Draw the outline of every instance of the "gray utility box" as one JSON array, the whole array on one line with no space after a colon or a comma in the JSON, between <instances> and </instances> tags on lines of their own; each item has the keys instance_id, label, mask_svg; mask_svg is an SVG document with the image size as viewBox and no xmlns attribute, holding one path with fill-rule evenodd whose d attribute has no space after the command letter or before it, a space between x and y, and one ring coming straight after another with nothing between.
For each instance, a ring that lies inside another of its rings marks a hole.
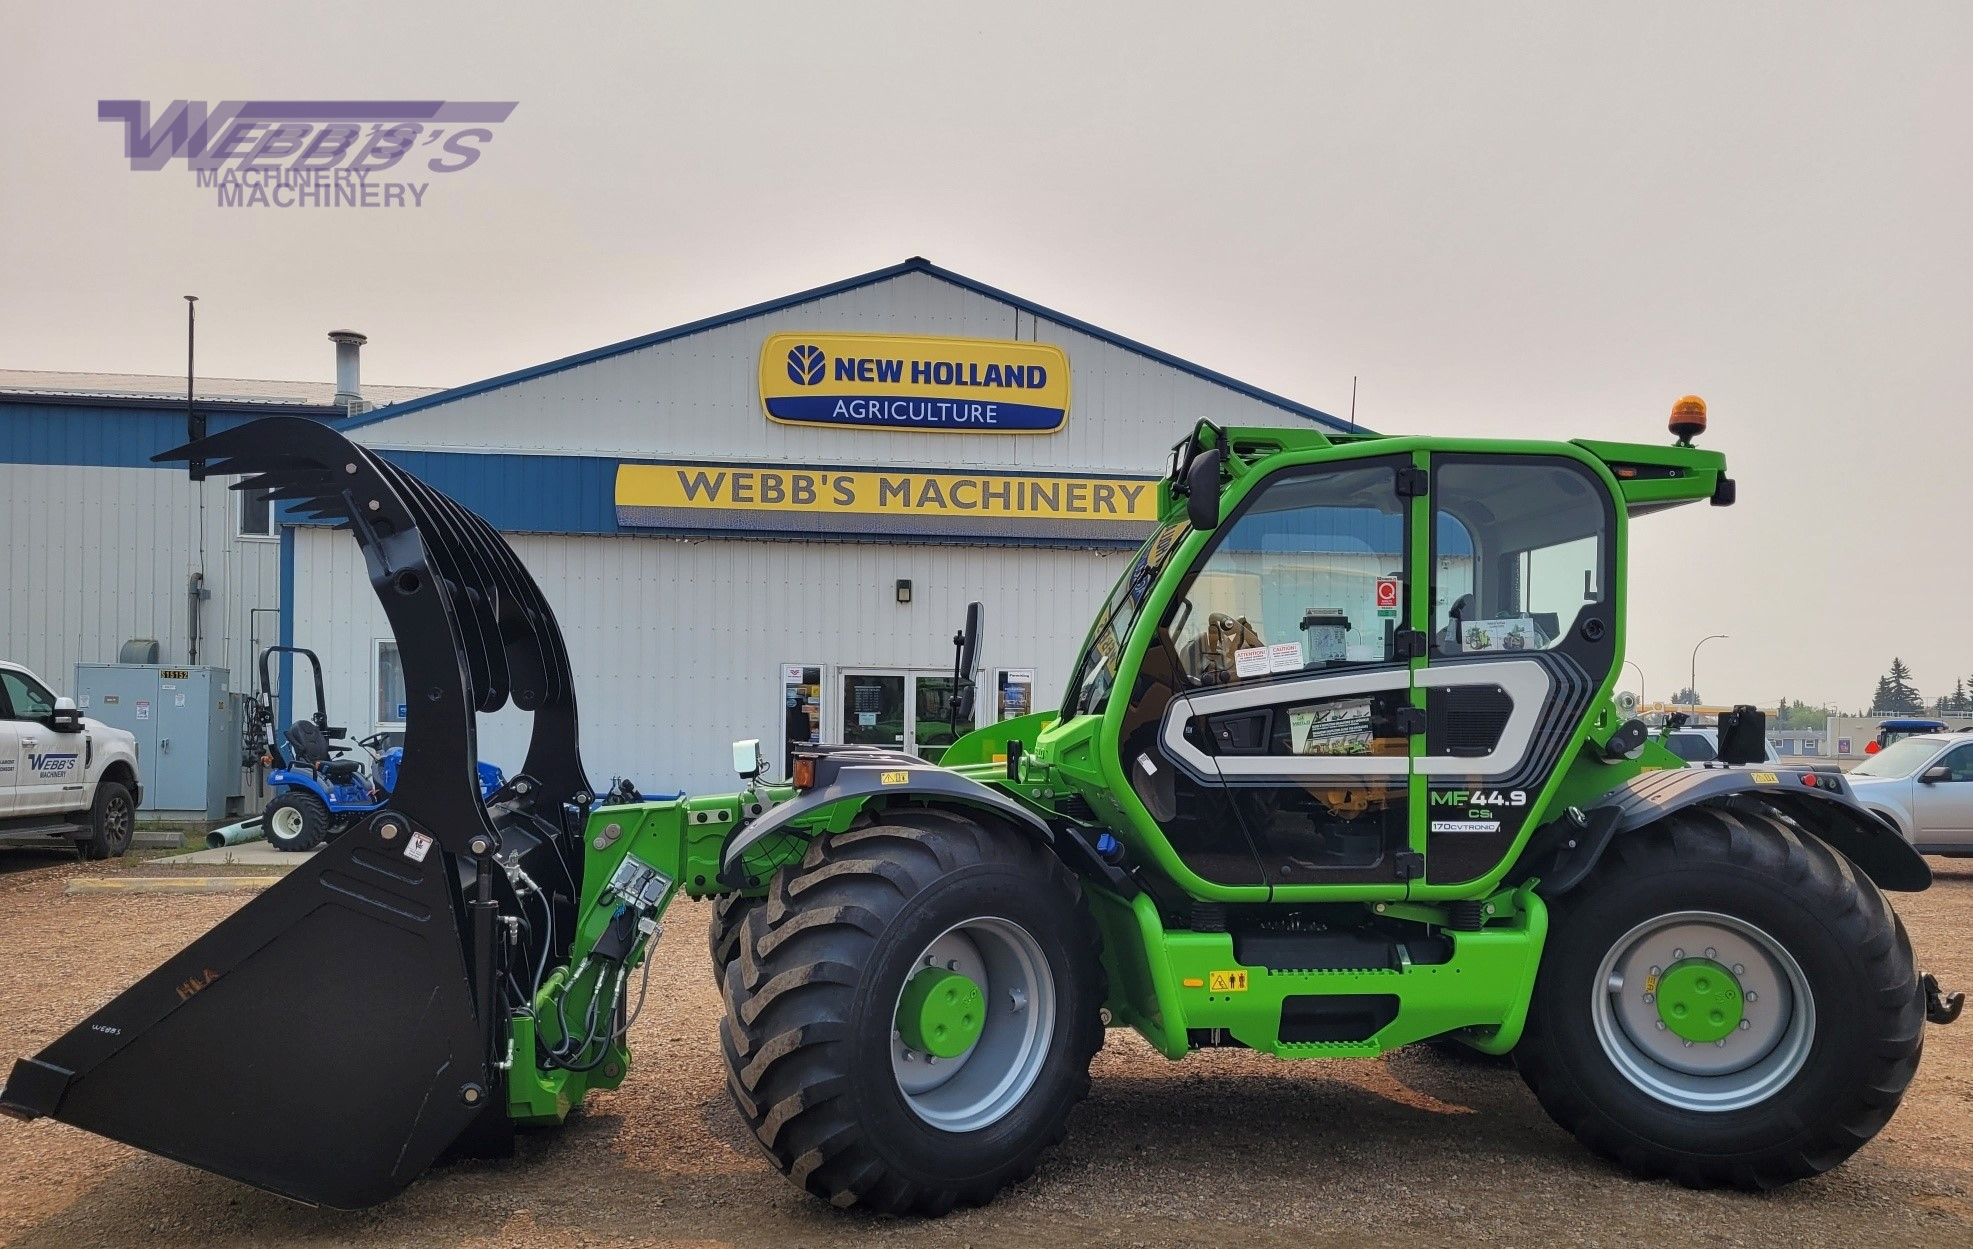
<instances>
[{"instance_id":1,"label":"gray utility box","mask_svg":"<svg viewBox=\"0 0 1973 1249\"><path fill-rule=\"evenodd\" d=\"M223 668L79 663L75 666L74 693L83 715L130 732L137 738L143 795L140 812L149 818L193 822L222 821L240 814L243 800L242 696L229 691L229 671Z\"/></svg>"}]
</instances>

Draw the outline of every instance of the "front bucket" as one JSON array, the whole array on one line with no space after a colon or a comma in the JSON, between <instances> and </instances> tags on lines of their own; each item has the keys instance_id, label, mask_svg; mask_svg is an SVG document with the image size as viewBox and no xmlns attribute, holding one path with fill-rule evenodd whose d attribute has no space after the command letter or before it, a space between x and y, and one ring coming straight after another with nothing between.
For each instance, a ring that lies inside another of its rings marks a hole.
<instances>
[{"instance_id":1,"label":"front bucket","mask_svg":"<svg viewBox=\"0 0 1973 1249\"><path fill-rule=\"evenodd\" d=\"M457 888L447 878L452 857L411 832L403 817L378 816L347 833L33 1058L18 1060L0 1098L0 1110L27 1118L44 1115L304 1202L354 1209L385 1201L417 1177L488 1107L490 1081L462 940Z\"/></svg>"}]
</instances>

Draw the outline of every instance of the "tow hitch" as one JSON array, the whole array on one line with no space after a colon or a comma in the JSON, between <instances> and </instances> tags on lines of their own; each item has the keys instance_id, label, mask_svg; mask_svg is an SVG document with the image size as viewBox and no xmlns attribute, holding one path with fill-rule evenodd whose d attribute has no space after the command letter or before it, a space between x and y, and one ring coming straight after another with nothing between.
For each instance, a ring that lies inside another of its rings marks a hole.
<instances>
[{"instance_id":1,"label":"tow hitch","mask_svg":"<svg viewBox=\"0 0 1973 1249\"><path fill-rule=\"evenodd\" d=\"M1921 976L1921 989L1925 999L1927 1020L1933 1024L1946 1025L1958 1020L1965 1003L1965 996L1963 992L1942 993L1935 974L1926 973Z\"/></svg>"}]
</instances>

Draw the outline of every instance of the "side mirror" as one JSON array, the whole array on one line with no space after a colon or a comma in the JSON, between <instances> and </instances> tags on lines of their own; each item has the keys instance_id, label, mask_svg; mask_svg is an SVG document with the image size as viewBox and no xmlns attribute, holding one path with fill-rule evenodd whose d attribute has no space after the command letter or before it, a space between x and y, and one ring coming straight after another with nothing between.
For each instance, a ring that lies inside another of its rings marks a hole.
<instances>
[{"instance_id":1,"label":"side mirror","mask_svg":"<svg viewBox=\"0 0 1973 1249\"><path fill-rule=\"evenodd\" d=\"M979 647L982 627L983 605L977 601L968 604L963 629L953 638L957 650L955 664L955 678L962 684L972 682L977 670Z\"/></svg>"},{"instance_id":2,"label":"side mirror","mask_svg":"<svg viewBox=\"0 0 1973 1249\"><path fill-rule=\"evenodd\" d=\"M1195 530L1210 531L1217 527L1220 517L1220 469L1222 454L1221 449L1215 447L1200 452L1194 456L1186 470L1187 502L1188 519Z\"/></svg>"},{"instance_id":3,"label":"side mirror","mask_svg":"<svg viewBox=\"0 0 1973 1249\"><path fill-rule=\"evenodd\" d=\"M765 769L766 764L759 739L745 739L732 743L733 769L744 779L752 780L760 775Z\"/></svg>"},{"instance_id":4,"label":"side mirror","mask_svg":"<svg viewBox=\"0 0 1973 1249\"><path fill-rule=\"evenodd\" d=\"M47 721L48 726L52 731L64 733L74 733L81 732L83 728L83 719L72 698L59 697Z\"/></svg>"},{"instance_id":5,"label":"side mirror","mask_svg":"<svg viewBox=\"0 0 1973 1249\"><path fill-rule=\"evenodd\" d=\"M1716 757L1720 762L1733 766L1763 763L1766 759L1765 712L1749 705L1738 705L1731 711L1720 715L1718 725L1718 747Z\"/></svg>"},{"instance_id":6,"label":"side mirror","mask_svg":"<svg viewBox=\"0 0 1973 1249\"><path fill-rule=\"evenodd\" d=\"M1936 765L1925 770L1918 778L1921 783L1929 785L1951 780L1951 769L1944 765Z\"/></svg>"}]
</instances>

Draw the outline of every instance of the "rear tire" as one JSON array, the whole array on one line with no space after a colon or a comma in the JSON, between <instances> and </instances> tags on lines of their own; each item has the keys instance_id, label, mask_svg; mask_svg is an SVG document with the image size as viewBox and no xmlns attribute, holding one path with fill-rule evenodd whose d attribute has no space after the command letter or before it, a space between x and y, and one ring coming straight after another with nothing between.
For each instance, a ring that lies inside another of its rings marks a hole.
<instances>
[{"instance_id":1,"label":"rear tire","mask_svg":"<svg viewBox=\"0 0 1973 1249\"><path fill-rule=\"evenodd\" d=\"M134 834L134 805L129 789L120 783L105 781L98 783L95 799L87 816L91 837L76 840L78 854L83 860L98 861L121 856L127 851Z\"/></svg>"},{"instance_id":2,"label":"rear tire","mask_svg":"<svg viewBox=\"0 0 1973 1249\"><path fill-rule=\"evenodd\" d=\"M1690 1187L1770 1188L1834 1168L1876 1134L1893 1115L1919 1061L1925 1017L1909 940L1877 886L1832 848L1761 808L1690 807L1616 841L1587 881L1556 903L1526 1032L1515 1053L1522 1075L1550 1115L1590 1148L1645 1176L1669 1176Z\"/></svg>"},{"instance_id":3,"label":"rear tire","mask_svg":"<svg viewBox=\"0 0 1973 1249\"><path fill-rule=\"evenodd\" d=\"M264 835L269 844L281 851L305 851L321 843L329 833L330 815L325 804L311 792L290 790L277 795L264 809L262 819Z\"/></svg>"},{"instance_id":4,"label":"rear tire","mask_svg":"<svg viewBox=\"0 0 1973 1249\"><path fill-rule=\"evenodd\" d=\"M727 967L722 1043L733 1101L776 1166L805 1190L838 1206L939 1216L958 1204L978 1205L1034 1171L1043 1152L1063 1138L1070 1109L1089 1091L1088 1064L1103 1040L1100 1012L1106 992L1095 925L1083 905L1077 880L1045 846L1022 832L947 811L911 807L813 844L801 865L776 872L768 898L745 917L738 958ZM979 980L982 1030L943 1072L906 1044L900 1025L906 986L949 964Z\"/></svg>"}]
</instances>

